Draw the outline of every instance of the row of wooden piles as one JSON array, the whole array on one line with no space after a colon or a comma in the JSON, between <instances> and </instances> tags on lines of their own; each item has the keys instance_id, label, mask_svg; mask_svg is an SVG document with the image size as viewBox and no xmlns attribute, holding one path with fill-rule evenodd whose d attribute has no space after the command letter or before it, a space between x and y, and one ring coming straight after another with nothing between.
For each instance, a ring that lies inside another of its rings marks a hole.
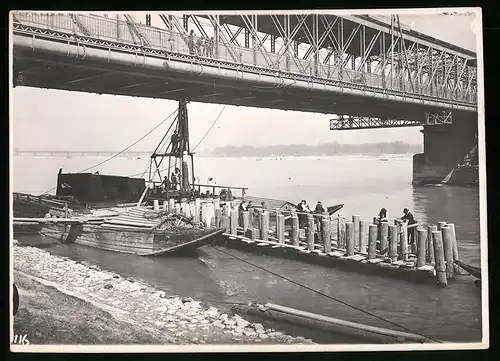
<instances>
[{"instance_id":1,"label":"row of wooden piles","mask_svg":"<svg viewBox=\"0 0 500 361\"><path fill-rule=\"evenodd\" d=\"M242 236L246 239L293 247L302 250L330 255L342 253L344 257L359 262L365 260L374 265L382 263L425 271L435 270L437 283L444 286L459 272L453 260L459 260L455 228L454 224L443 222L433 225L414 224L409 226L394 219L393 225L385 221L379 225L375 224L375 218L371 222L360 219L360 216L354 215L351 220L336 215L303 213L253 209L240 213L234 205L228 202L222 205L218 199L205 200L197 199L191 202L176 202L172 199L163 203L163 210L193 218L195 222L202 222L207 226L223 227L229 235ZM409 232L415 232L413 245L409 243ZM304 228L299 228L299 216L304 218ZM155 200L154 209L162 209Z\"/></svg>"}]
</instances>

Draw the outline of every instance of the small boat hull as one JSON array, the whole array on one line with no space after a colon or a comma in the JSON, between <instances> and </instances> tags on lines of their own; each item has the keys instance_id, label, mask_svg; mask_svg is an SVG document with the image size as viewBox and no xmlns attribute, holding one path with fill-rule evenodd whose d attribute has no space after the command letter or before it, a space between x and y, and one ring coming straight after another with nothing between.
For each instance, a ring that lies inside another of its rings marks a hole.
<instances>
[{"instance_id":1,"label":"small boat hull","mask_svg":"<svg viewBox=\"0 0 500 361\"><path fill-rule=\"evenodd\" d=\"M469 265L461 261L457 260L454 261L454 262L463 269L471 275L479 279L481 279L481 268L476 266Z\"/></svg>"},{"instance_id":2,"label":"small boat hull","mask_svg":"<svg viewBox=\"0 0 500 361\"><path fill-rule=\"evenodd\" d=\"M55 240L65 244L72 243L107 250L144 256L153 255L160 255L178 250L182 248L196 248L205 244L224 232L225 228L194 228L183 229L176 231L168 231L145 229L140 229L129 227L111 227L104 225L94 225L90 224L76 225L48 224L43 226L40 232L41 236Z\"/></svg>"},{"instance_id":3,"label":"small boat hull","mask_svg":"<svg viewBox=\"0 0 500 361\"><path fill-rule=\"evenodd\" d=\"M338 204L333 206L327 207L327 212L328 210L329 215L331 215L335 213L341 209L343 208L344 204Z\"/></svg>"}]
</instances>

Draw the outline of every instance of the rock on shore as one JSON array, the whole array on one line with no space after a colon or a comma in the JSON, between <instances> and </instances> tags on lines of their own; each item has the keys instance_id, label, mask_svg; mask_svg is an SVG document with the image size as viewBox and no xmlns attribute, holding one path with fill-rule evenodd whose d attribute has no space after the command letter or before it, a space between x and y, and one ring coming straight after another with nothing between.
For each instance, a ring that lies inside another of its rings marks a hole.
<instances>
[{"instance_id":1,"label":"rock on shore","mask_svg":"<svg viewBox=\"0 0 500 361\"><path fill-rule=\"evenodd\" d=\"M57 284L61 291L65 290L87 300L116 310L113 316L126 318L145 327L153 332L160 332L170 335L181 344L225 343L312 344L312 341L301 337L294 337L266 328L261 324L250 322L239 316L223 313L213 306L207 305L190 298L168 297L164 292L109 271L103 270L97 266L82 262L78 263L67 258L54 256L39 248L14 245L14 269Z\"/></svg>"}]
</instances>

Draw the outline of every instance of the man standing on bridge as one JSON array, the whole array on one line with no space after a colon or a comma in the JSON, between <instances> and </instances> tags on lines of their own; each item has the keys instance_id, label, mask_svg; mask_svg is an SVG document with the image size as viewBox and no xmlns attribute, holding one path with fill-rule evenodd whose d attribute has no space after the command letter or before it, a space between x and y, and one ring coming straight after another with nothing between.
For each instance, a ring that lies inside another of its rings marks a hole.
<instances>
[{"instance_id":1,"label":"man standing on bridge","mask_svg":"<svg viewBox=\"0 0 500 361\"><path fill-rule=\"evenodd\" d=\"M188 43L189 53L192 55L194 55L195 50L194 47L195 46L194 41L194 32L195 31L191 30L188 39Z\"/></svg>"}]
</instances>

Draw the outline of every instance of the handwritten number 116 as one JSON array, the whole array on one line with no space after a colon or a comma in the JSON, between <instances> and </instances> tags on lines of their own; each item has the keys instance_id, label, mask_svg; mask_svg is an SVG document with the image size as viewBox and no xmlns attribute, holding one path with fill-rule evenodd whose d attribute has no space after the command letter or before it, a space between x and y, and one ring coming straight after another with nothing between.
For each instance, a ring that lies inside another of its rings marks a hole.
<instances>
[{"instance_id":1,"label":"handwritten number 116","mask_svg":"<svg viewBox=\"0 0 500 361\"><path fill-rule=\"evenodd\" d=\"M22 336L16 335L14 337L14 342L12 343L16 344L25 345L29 345L30 343L27 338L27 336L26 334Z\"/></svg>"}]
</instances>

